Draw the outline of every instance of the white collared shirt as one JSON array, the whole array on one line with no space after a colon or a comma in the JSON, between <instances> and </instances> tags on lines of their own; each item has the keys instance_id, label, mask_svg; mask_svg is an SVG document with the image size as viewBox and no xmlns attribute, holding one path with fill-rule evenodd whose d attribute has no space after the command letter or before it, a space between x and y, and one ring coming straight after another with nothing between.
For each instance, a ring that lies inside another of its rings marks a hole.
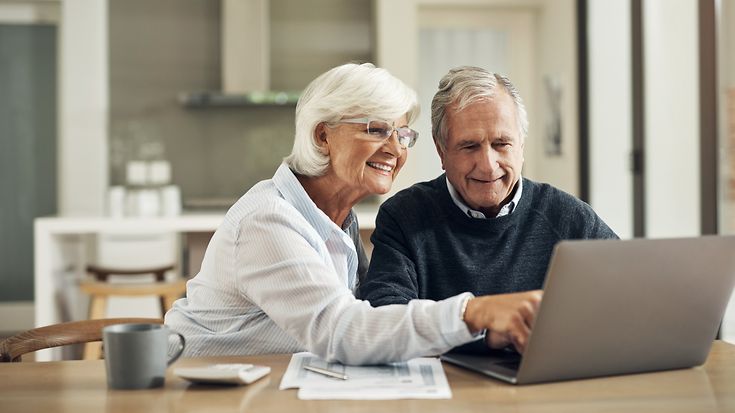
<instances>
[{"instance_id":1,"label":"white collared shirt","mask_svg":"<svg viewBox=\"0 0 735 413\"><path fill-rule=\"evenodd\" d=\"M473 218L483 219L487 219L486 215L480 211L474 210L467 205L462 199L460 195L446 177L446 182L449 193L453 201L462 212ZM523 180L520 176L517 182L517 188L513 197L510 202L502 206L498 213L494 218L510 215L514 210L520 200L522 191L522 184Z\"/></svg>"},{"instance_id":2,"label":"white collared shirt","mask_svg":"<svg viewBox=\"0 0 735 413\"><path fill-rule=\"evenodd\" d=\"M258 183L235 203L214 235L206 251L200 273L187 283L187 298L179 299L165 317L166 324L186 337L186 356L286 353L310 351L326 359L353 364L388 362L441 353L474 339L460 316L462 301L471 294L465 293L441 301L413 300L407 305L395 305L373 308L368 302L356 299L353 294L358 260L354 244L348 235L315 205L291 170L285 164L280 166L272 179Z\"/></svg>"}]
</instances>

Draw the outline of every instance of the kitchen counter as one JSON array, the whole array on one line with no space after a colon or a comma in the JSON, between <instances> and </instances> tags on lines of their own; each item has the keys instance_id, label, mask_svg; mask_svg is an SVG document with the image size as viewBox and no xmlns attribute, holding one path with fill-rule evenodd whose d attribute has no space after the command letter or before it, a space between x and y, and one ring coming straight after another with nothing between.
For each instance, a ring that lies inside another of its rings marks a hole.
<instances>
[{"instance_id":1,"label":"kitchen counter","mask_svg":"<svg viewBox=\"0 0 735 413\"><path fill-rule=\"evenodd\" d=\"M112 231L117 232L156 232L160 231L187 232L205 232L214 231L220 224L226 212L221 212L205 212L201 213L187 212L177 216L163 217L133 217L117 218L101 216L95 217L74 216L54 217L43 217L35 219L35 228L54 233L74 233ZM377 207L371 206L359 206L355 208L361 229L369 230L374 229L377 212Z\"/></svg>"},{"instance_id":2,"label":"kitchen counter","mask_svg":"<svg viewBox=\"0 0 735 413\"><path fill-rule=\"evenodd\" d=\"M79 233L90 232L94 233L107 231L116 232L164 232L168 231L205 232L214 231L222 221L224 214L212 213L204 214L185 214L169 217L129 217L123 218L101 217L44 217L35 219L35 229L53 233Z\"/></svg>"}]
</instances>

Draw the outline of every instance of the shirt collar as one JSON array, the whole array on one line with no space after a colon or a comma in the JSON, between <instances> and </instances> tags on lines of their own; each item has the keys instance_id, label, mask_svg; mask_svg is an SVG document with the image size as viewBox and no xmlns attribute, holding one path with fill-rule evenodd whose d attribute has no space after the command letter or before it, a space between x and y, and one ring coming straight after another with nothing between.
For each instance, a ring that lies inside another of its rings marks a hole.
<instances>
[{"instance_id":1,"label":"shirt collar","mask_svg":"<svg viewBox=\"0 0 735 413\"><path fill-rule=\"evenodd\" d=\"M460 195L447 178L445 178L448 190L451 197L456 206L464 213L470 217L482 219L487 219L486 215L480 211L474 210L467 205L462 199ZM511 201L503 206L495 217L496 218L509 215L514 211L520 200L522 192L522 184L523 180L520 176L517 182L515 193Z\"/></svg>"},{"instance_id":2,"label":"shirt collar","mask_svg":"<svg viewBox=\"0 0 735 413\"><path fill-rule=\"evenodd\" d=\"M325 241L336 231L344 232L320 209L316 205L310 197L289 167L285 163L280 165L273 177L273 183L286 201L288 201L302 215ZM352 210L346 219L345 225L352 222L353 218Z\"/></svg>"},{"instance_id":3,"label":"shirt collar","mask_svg":"<svg viewBox=\"0 0 735 413\"><path fill-rule=\"evenodd\" d=\"M289 167L285 163L280 165L273 177L272 182L286 201L293 206L314 229L324 242L331 240L341 240L344 248L348 268L347 279L347 285L351 288L355 285L358 263L356 247L346 230L352 226L357 227L356 217L353 210L351 210L341 228L332 221L322 210L318 208Z\"/></svg>"}]
</instances>

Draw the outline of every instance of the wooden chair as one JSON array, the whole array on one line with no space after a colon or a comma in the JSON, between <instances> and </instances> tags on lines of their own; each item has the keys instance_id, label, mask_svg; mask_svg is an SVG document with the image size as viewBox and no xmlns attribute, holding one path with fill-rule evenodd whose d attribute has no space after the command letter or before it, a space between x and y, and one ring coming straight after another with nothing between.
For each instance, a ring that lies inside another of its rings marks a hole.
<instances>
[{"instance_id":1,"label":"wooden chair","mask_svg":"<svg viewBox=\"0 0 735 413\"><path fill-rule=\"evenodd\" d=\"M187 280L181 279L169 282L165 281L165 273L173 269L173 266L139 269L119 269L89 265L86 271L93 276L94 280L80 282L80 290L90 296L89 320L103 319L107 316L106 312L109 297L114 296L138 297L143 296L157 296L160 301L162 318L172 306L174 301L185 294ZM156 282L138 283L112 283L107 281L111 275L134 276L147 274L153 274ZM98 359L101 355L101 343L95 342L85 344L84 359Z\"/></svg>"},{"instance_id":2,"label":"wooden chair","mask_svg":"<svg viewBox=\"0 0 735 413\"><path fill-rule=\"evenodd\" d=\"M164 320L155 318L110 318L106 319L89 320L70 322L35 328L21 333L0 341L0 362L19 362L24 354L43 349L73 344L96 342L102 342L102 328L108 325L134 323L147 323L162 324Z\"/></svg>"}]
</instances>

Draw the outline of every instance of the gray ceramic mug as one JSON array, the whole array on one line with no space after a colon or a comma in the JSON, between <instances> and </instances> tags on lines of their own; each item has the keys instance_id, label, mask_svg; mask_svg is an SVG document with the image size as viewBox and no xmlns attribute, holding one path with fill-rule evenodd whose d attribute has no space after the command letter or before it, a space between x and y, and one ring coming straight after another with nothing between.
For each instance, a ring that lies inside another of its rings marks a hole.
<instances>
[{"instance_id":1,"label":"gray ceramic mug","mask_svg":"<svg viewBox=\"0 0 735 413\"><path fill-rule=\"evenodd\" d=\"M103 328L103 337L105 361L107 374L108 386L114 389L139 389L161 387L164 383L166 368L180 357L185 347L185 340L183 336L163 325L157 324L116 324ZM177 336L180 343L180 347L173 355L169 355L169 338L172 334Z\"/></svg>"}]
</instances>

